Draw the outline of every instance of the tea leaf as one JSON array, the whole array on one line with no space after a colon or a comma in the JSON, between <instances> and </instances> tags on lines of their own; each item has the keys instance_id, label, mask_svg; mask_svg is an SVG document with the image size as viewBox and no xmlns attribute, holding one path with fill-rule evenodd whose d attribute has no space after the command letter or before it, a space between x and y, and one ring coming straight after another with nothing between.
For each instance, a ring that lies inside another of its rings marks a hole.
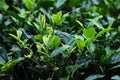
<instances>
[{"instance_id":1,"label":"tea leaf","mask_svg":"<svg viewBox=\"0 0 120 80\"><path fill-rule=\"evenodd\" d=\"M95 28L91 27L90 27L86 29L83 29L83 33L84 35L87 39L91 38L95 38L95 34L96 34Z\"/></svg>"},{"instance_id":2,"label":"tea leaf","mask_svg":"<svg viewBox=\"0 0 120 80\"><path fill-rule=\"evenodd\" d=\"M104 16L99 16L97 17L93 18L95 19L88 19L88 20L98 27L100 29L104 29L103 26L98 20L102 18Z\"/></svg>"},{"instance_id":3,"label":"tea leaf","mask_svg":"<svg viewBox=\"0 0 120 80\"><path fill-rule=\"evenodd\" d=\"M23 0L25 4L25 6L28 10L32 10L35 4L35 0Z\"/></svg>"},{"instance_id":4,"label":"tea leaf","mask_svg":"<svg viewBox=\"0 0 120 80\"><path fill-rule=\"evenodd\" d=\"M80 39L76 39L76 43L78 47L81 52L83 51L85 46L86 46L85 42Z\"/></svg>"},{"instance_id":5,"label":"tea leaf","mask_svg":"<svg viewBox=\"0 0 120 80\"><path fill-rule=\"evenodd\" d=\"M96 38L100 37L101 35L105 33L111 31L109 30L113 30L113 28L108 28L101 30L96 36Z\"/></svg>"},{"instance_id":6,"label":"tea leaf","mask_svg":"<svg viewBox=\"0 0 120 80\"><path fill-rule=\"evenodd\" d=\"M18 30L17 31L17 37L21 38L22 34L22 31Z\"/></svg>"},{"instance_id":7,"label":"tea leaf","mask_svg":"<svg viewBox=\"0 0 120 80\"><path fill-rule=\"evenodd\" d=\"M50 55L52 57L54 57L58 55L59 54L64 53L62 52L70 47L68 45L64 45L65 47L62 46L54 50Z\"/></svg>"},{"instance_id":8,"label":"tea leaf","mask_svg":"<svg viewBox=\"0 0 120 80\"><path fill-rule=\"evenodd\" d=\"M57 0L56 4L56 8L58 8L63 5L66 1L67 0Z\"/></svg>"},{"instance_id":9,"label":"tea leaf","mask_svg":"<svg viewBox=\"0 0 120 80\"><path fill-rule=\"evenodd\" d=\"M105 76L101 74L94 74L96 75L91 75L86 78L85 80L95 80L101 78L103 78Z\"/></svg>"}]
</instances>

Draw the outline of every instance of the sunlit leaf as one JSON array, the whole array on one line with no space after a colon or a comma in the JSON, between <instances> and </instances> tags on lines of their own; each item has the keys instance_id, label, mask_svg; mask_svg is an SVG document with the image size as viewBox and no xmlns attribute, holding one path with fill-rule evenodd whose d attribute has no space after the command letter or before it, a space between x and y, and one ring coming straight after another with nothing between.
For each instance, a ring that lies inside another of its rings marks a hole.
<instances>
[{"instance_id":1,"label":"sunlit leaf","mask_svg":"<svg viewBox=\"0 0 120 80\"><path fill-rule=\"evenodd\" d=\"M35 40L42 41L42 36L43 35L39 34L34 36Z\"/></svg>"},{"instance_id":2,"label":"sunlit leaf","mask_svg":"<svg viewBox=\"0 0 120 80\"><path fill-rule=\"evenodd\" d=\"M77 20L76 22L83 28L84 28L83 24L79 21Z\"/></svg>"},{"instance_id":3,"label":"sunlit leaf","mask_svg":"<svg viewBox=\"0 0 120 80\"><path fill-rule=\"evenodd\" d=\"M53 14L52 16L52 20L53 24L58 24L58 25L62 23L62 22L66 19L62 17L62 11L60 11L56 14Z\"/></svg>"},{"instance_id":4,"label":"sunlit leaf","mask_svg":"<svg viewBox=\"0 0 120 80\"><path fill-rule=\"evenodd\" d=\"M53 49L54 49L58 48L61 42L61 40L58 36L54 36L53 35L54 39L51 45L52 45Z\"/></svg>"},{"instance_id":5,"label":"sunlit leaf","mask_svg":"<svg viewBox=\"0 0 120 80\"><path fill-rule=\"evenodd\" d=\"M20 39L22 35L22 31L18 30L17 31L17 35Z\"/></svg>"},{"instance_id":6,"label":"sunlit leaf","mask_svg":"<svg viewBox=\"0 0 120 80\"><path fill-rule=\"evenodd\" d=\"M28 10L32 10L35 4L35 0L23 0L25 4L25 6Z\"/></svg>"},{"instance_id":7,"label":"sunlit leaf","mask_svg":"<svg viewBox=\"0 0 120 80\"><path fill-rule=\"evenodd\" d=\"M46 20L45 14L44 16L43 14L41 22L43 27L44 28L45 28Z\"/></svg>"},{"instance_id":8,"label":"sunlit leaf","mask_svg":"<svg viewBox=\"0 0 120 80\"><path fill-rule=\"evenodd\" d=\"M82 51L83 51L85 46L86 46L84 41L80 40L81 39L77 39L76 42L77 45L79 50Z\"/></svg>"},{"instance_id":9,"label":"sunlit leaf","mask_svg":"<svg viewBox=\"0 0 120 80\"><path fill-rule=\"evenodd\" d=\"M90 38L95 38L95 34L96 34L95 28L91 27L90 27L86 29L83 29L83 33L84 35L87 39Z\"/></svg>"}]
</instances>

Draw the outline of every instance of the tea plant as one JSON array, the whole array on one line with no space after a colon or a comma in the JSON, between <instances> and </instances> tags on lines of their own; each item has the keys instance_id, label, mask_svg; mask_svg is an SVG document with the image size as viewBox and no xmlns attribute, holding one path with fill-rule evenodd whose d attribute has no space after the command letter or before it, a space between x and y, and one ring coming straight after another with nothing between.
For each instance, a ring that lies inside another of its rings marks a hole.
<instances>
[{"instance_id":1,"label":"tea plant","mask_svg":"<svg viewBox=\"0 0 120 80\"><path fill-rule=\"evenodd\" d=\"M78 1L70 0L62 0L64 1L58 0L11 0L13 1L5 0L1 0L0 3L0 61L0 80L81 80L108 80L112 79L119 80L120 72L118 72L120 68L119 64L120 60L120 46L119 48L120 39L119 34L120 36L120 16L119 12L120 12L119 0L114 1L112 0L76 0Z\"/></svg>"}]
</instances>

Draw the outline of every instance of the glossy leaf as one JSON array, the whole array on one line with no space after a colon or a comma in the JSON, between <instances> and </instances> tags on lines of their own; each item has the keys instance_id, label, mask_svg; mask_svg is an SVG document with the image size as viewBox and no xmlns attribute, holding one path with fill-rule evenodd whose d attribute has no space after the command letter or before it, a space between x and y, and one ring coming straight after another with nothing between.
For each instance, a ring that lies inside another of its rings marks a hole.
<instances>
[{"instance_id":1,"label":"glossy leaf","mask_svg":"<svg viewBox=\"0 0 120 80\"><path fill-rule=\"evenodd\" d=\"M110 62L111 64L115 64L119 62L120 62L120 54L116 54L114 55L110 58Z\"/></svg>"},{"instance_id":2,"label":"glossy leaf","mask_svg":"<svg viewBox=\"0 0 120 80\"><path fill-rule=\"evenodd\" d=\"M85 80L95 80L101 78L103 78L105 76L101 74L94 74L96 75L91 75L86 78Z\"/></svg>"},{"instance_id":3,"label":"glossy leaf","mask_svg":"<svg viewBox=\"0 0 120 80\"><path fill-rule=\"evenodd\" d=\"M114 76L112 76L111 79L114 80L120 80L120 76L116 75Z\"/></svg>"},{"instance_id":4,"label":"glossy leaf","mask_svg":"<svg viewBox=\"0 0 120 80\"><path fill-rule=\"evenodd\" d=\"M69 46L68 45L64 45L65 47L62 46L54 50L50 55L52 57L58 56L57 55L62 53L63 55L63 51L69 48Z\"/></svg>"},{"instance_id":5,"label":"glossy leaf","mask_svg":"<svg viewBox=\"0 0 120 80\"><path fill-rule=\"evenodd\" d=\"M57 0L56 4L56 8L58 8L63 5L66 1L67 0Z\"/></svg>"},{"instance_id":6,"label":"glossy leaf","mask_svg":"<svg viewBox=\"0 0 120 80\"><path fill-rule=\"evenodd\" d=\"M98 20L102 18L104 16L97 16L99 17L95 17L94 19L88 19L88 20L98 27L100 29L104 29L103 25L98 21Z\"/></svg>"}]
</instances>

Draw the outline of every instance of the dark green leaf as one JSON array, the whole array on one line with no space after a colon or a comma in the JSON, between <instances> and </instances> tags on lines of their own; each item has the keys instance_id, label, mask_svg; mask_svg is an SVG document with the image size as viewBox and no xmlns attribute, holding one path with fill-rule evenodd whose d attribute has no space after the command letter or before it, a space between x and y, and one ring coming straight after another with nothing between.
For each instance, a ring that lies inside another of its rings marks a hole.
<instances>
[{"instance_id":1,"label":"dark green leaf","mask_svg":"<svg viewBox=\"0 0 120 80\"><path fill-rule=\"evenodd\" d=\"M64 53L62 52L70 47L67 45L63 45L66 47L63 47L63 46L56 49L49 55L52 57L54 57L58 55L59 54Z\"/></svg>"},{"instance_id":2,"label":"dark green leaf","mask_svg":"<svg viewBox=\"0 0 120 80\"><path fill-rule=\"evenodd\" d=\"M114 64L120 62L120 54L116 54L112 56L110 60L110 63Z\"/></svg>"},{"instance_id":3,"label":"dark green leaf","mask_svg":"<svg viewBox=\"0 0 120 80\"><path fill-rule=\"evenodd\" d=\"M7 10L6 13L11 16L17 19L17 20L25 22L25 19L21 17L17 14L9 10Z\"/></svg>"}]
</instances>

